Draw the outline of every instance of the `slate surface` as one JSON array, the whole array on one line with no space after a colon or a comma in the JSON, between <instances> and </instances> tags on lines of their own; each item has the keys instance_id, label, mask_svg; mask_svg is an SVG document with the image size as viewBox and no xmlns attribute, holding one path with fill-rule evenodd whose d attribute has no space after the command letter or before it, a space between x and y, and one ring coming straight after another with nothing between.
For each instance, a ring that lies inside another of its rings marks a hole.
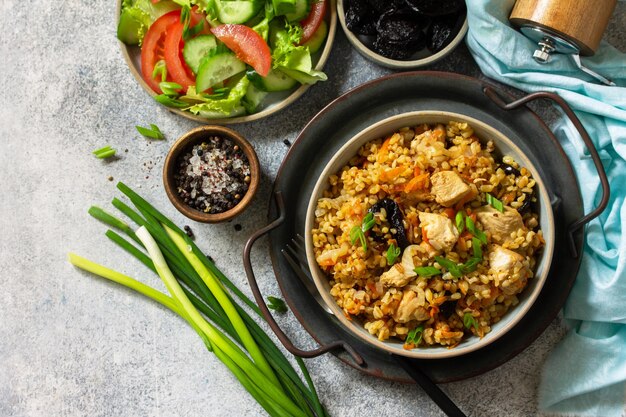
<instances>
[{"instance_id":1,"label":"slate surface","mask_svg":"<svg viewBox=\"0 0 626 417\"><path fill-rule=\"evenodd\" d=\"M152 102L127 70L115 37L115 2L59 2L3 0L0 4L0 22L4 28L0 41L0 73L4 82L0 92L0 267L3 289L0 295L0 416L256 416L264 413L184 323L164 309L120 287L76 270L65 259L70 250L162 288L158 279L104 238L104 227L85 213L92 203L106 208L117 193L115 183L122 180L137 190L178 223L192 226L199 245L215 258L219 267L248 293L240 255L248 235L265 222L270 186L287 148L283 139L293 140L306 121L336 96L363 82L391 72L364 60L348 43L340 29L326 70L330 80L315 86L287 110L263 120L234 127L255 145L263 169L261 188L250 210L230 223L206 226L187 221L172 208L160 184L163 158L174 139L199 124L174 115ZM526 351L498 369L472 379L442 386L467 414L474 416L524 416L537 414L537 388L542 362L565 332L559 318ZM364 376L330 356L306 361L330 415L438 416L442 414L418 388ZM481 76L465 45L448 58L426 69L458 72L474 76ZM264 239L254 249L254 262L265 295L278 295ZM621 50L626 50L626 4L621 2L605 37ZM279 318L287 333L304 346L314 345L290 314ZM167 141L148 141L137 134L134 125L156 123L167 136ZM90 151L108 144L118 149L119 158L111 161L96 160ZM549 107L537 110L550 120L554 117Z\"/></svg>"}]
</instances>

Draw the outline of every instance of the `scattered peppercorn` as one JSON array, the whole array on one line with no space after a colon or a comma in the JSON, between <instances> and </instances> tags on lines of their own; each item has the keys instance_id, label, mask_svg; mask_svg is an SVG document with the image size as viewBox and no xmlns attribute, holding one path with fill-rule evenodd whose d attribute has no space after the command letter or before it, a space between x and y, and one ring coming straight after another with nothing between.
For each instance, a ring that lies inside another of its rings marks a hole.
<instances>
[{"instance_id":1,"label":"scattered peppercorn","mask_svg":"<svg viewBox=\"0 0 626 417\"><path fill-rule=\"evenodd\" d=\"M289 147L290 145L291 147L291 143L288 139L284 139L283 142L285 145Z\"/></svg>"},{"instance_id":2,"label":"scattered peppercorn","mask_svg":"<svg viewBox=\"0 0 626 417\"><path fill-rule=\"evenodd\" d=\"M214 214L228 211L239 203L245 195L249 187L250 179L250 164L243 151L235 144L231 140L217 136L211 136L184 154L177 162L177 172L174 176L178 194L185 203L191 207L209 214Z\"/></svg>"},{"instance_id":3,"label":"scattered peppercorn","mask_svg":"<svg viewBox=\"0 0 626 417\"><path fill-rule=\"evenodd\" d=\"M195 237L194 236L194 234L190 227L187 225L185 225L184 228L185 233L191 238Z\"/></svg>"},{"instance_id":4,"label":"scattered peppercorn","mask_svg":"<svg viewBox=\"0 0 626 417\"><path fill-rule=\"evenodd\" d=\"M111 176L109 176L108 179L109 181L113 181L115 179Z\"/></svg>"},{"instance_id":5,"label":"scattered peppercorn","mask_svg":"<svg viewBox=\"0 0 626 417\"><path fill-rule=\"evenodd\" d=\"M236 224L235 223L234 228L236 231L240 231L242 230L242 226L240 224Z\"/></svg>"}]
</instances>

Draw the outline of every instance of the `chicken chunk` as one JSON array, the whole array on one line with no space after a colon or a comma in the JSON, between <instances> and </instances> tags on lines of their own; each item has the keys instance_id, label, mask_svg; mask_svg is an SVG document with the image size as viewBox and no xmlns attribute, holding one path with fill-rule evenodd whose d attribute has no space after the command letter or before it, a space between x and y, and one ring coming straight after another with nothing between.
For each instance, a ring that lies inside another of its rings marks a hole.
<instances>
[{"instance_id":1,"label":"chicken chunk","mask_svg":"<svg viewBox=\"0 0 626 417\"><path fill-rule=\"evenodd\" d=\"M516 252L510 250L498 245L490 245L488 257L490 268L501 275L502 281L501 285L504 293L510 295L519 293L526 285L527 280L533 275L527 262L525 262L525 257Z\"/></svg>"},{"instance_id":2,"label":"chicken chunk","mask_svg":"<svg viewBox=\"0 0 626 417\"><path fill-rule=\"evenodd\" d=\"M412 277L416 275L413 271L408 271L411 273L406 273L405 269L402 263L396 263L387 271L382 274L380 278L380 282L385 286L390 287L403 287L409 283Z\"/></svg>"},{"instance_id":3,"label":"chicken chunk","mask_svg":"<svg viewBox=\"0 0 626 417\"><path fill-rule=\"evenodd\" d=\"M430 179L432 185L431 188L431 192L435 197L436 202L445 207L451 207L462 199L466 197L473 192L472 188L455 172L451 171L440 171L432 175Z\"/></svg>"},{"instance_id":4,"label":"chicken chunk","mask_svg":"<svg viewBox=\"0 0 626 417\"><path fill-rule=\"evenodd\" d=\"M441 251L450 251L457 241L459 237L459 233L457 229L449 218L443 215L423 212L418 213L421 226L426 235L426 239L431 246L436 250Z\"/></svg>"},{"instance_id":5,"label":"chicken chunk","mask_svg":"<svg viewBox=\"0 0 626 417\"><path fill-rule=\"evenodd\" d=\"M420 304L421 300L414 291L409 290L404 292L403 297L396 311L393 315L393 318L399 323L406 323L412 320L416 320L420 321L427 320L429 317L428 312L424 306Z\"/></svg>"},{"instance_id":6,"label":"chicken chunk","mask_svg":"<svg viewBox=\"0 0 626 417\"><path fill-rule=\"evenodd\" d=\"M525 228L522 217L517 210L510 207L505 207L502 213L490 205L486 205L479 208L474 211L477 215L477 219L482 225L485 231L491 232L492 241L501 244L511 240L511 233L516 232L520 229L524 229Z\"/></svg>"}]
</instances>

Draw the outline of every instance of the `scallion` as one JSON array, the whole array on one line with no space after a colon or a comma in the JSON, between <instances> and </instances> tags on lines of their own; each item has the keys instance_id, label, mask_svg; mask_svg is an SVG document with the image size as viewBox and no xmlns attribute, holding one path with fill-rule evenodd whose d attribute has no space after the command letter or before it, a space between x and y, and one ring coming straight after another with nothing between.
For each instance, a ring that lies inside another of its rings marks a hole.
<instances>
[{"instance_id":1,"label":"scallion","mask_svg":"<svg viewBox=\"0 0 626 417\"><path fill-rule=\"evenodd\" d=\"M99 159L106 159L111 157L115 155L116 154L116 150L107 145L107 146L104 147L93 151L92 154L93 154Z\"/></svg>"},{"instance_id":2,"label":"scallion","mask_svg":"<svg viewBox=\"0 0 626 417\"><path fill-rule=\"evenodd\" d=\"M321 404L304 363L301 358L296 359L306 383L302 382L301 378L281 351L244 308L237 304L223 286L227 287L239 298L260 315L258 307L251 301L229 280L215 266L179 228L146 201L122 183L117 187L128 196L138 211L115 198L112 204L141 227L136 234L125 222L97 207L90 208L90 214L110 226L123 231L141 245L137 247L112 230L106 232L107 237L161 276L171 296L163 294L131 278L70 253L70 262L81 268L129 287L162 304L185 319L199 335L205 344L231 371L245 388L271 416L281 417L291 415L306 417L326 417L327 413ZM146 248L150 257L141 250L141 246ZM207 283L212 281L210 291Z\"/></svg>"},{"instance_id":3,"label":"scallion","mask_svg":"<svg viewBox=\"0 0 626 417\"><path fill-rule=\"evenodd\" d=\"M269 308L279 313L284 313L288 311L288 309L286 303L281 299L276 297L270 296L267 297L268 303L268 308Z\"/></svg>"},{"instance_id":4,"label":"scallion","mask_svg":"<svg viewBox=\"0 0 626 417\"><path fill-rule=\"evenodd\" d=\"M501 212L504 212L504 204L499 200L489 193L486 193L486 202L496 209L497 210Z\"/></svg>"},{"instance_id":5,"label":"scallion","mask_svg":"<svg viewBox=\"0 0 626 417\"><path fill-rule=\"evenodd\" d=\"M151 124L149 129L145 127L139 126L135 126L138 132L145 137L146 137L159 140L164 139L164 135L163 134L160 130L155 124Z\"/></svg>"},{"instance_id":6,"label":"scallion","mask_svg":"<svg viewBox=\"0 0 626 417\"><path fill-rule=\"evenodd\" d=\"M435 256L435 261L440 265L448 270L448 271L452 275L457 278L463 277L463 273L459 265L453 261L450 260L446 258L444 258L440 256Z\"/></svg>"},{"instance_id":7,"label":"scallion","mask_svg":"<svg viewBox=\"0 0 626 417\"><path fill-rule=\"evenodd\" d=\"M164 94L168 96L175 97L179 96L179 91L183 88L180 84L173 82L164 81L159 83L159 87L163 93Z\"/></svg>"},{"instance_id":8,"label":"scallion","mask_svg":"<svg viewBox=\"0 0 626 417\"><path fill-rule=\"evenodd\" d=\"M463 321L465 329L471 329L469 328L474 327L477 331L479 330L479 326L477 321L476 320L470 312L466 312L463 317Z\"/></svg>"},{"instance_id":9,"label":"scallion","mask_svg":"<svg viewBox=\"0 0 626 417\"><path fill-rule=\"evenodd\" d=\"M159 60L155 65L152 74L152 78L155 79L159 77L161 78L161 82L165 82L167 78L167 69L165 60Z\"/></svg>"},{"instance_id":10,"label":"scallion","mask_svg":"<svg viewBox=\"0 0 626 417\"><path fill-rule=\"evenodd\" d=\"M484 232L477 228L474 221L473 221L471 217L467 216L466 216L465 220L467 230L480 240L483 244L487 244L487 238Z\"/></svg>"},{"instance_id":11,"label":"scallion","mask_svg":"<svg viewBox=\"0 0 626 417\"><path fill-rule=\"evenodd\" d=\"M456 227L460 235L465 229L465 213L463 210L459 210L456 214L455 219Z\"/></svg>"},{"instance_id":12,"label":"scallion","mask_svg":"<svg viewBox=\"0 0 626 417\"><path fill-rule=\"evenodd\" d=\"M374 215L370 212L368 212L364 218L363 217L361 228L363 232L365 232L371 229L375 224L375 220Z\"/></svg>"},{"instance_id":13,"label":"scallion","mask_svg":"<svg viewBox=\"0 0 626 417\"><path fill-rule=\"evenodd\" d=\"M396 259L400 256L401 252L401 248L394 246L396 245L392 242L388 248L388 249L386 253L386 257L388 265L393 265L396 261Z\"/></svg>"},{"instance_id":14,"label":"scallion","mask_svg":"<svg viewBox=\"0 0 626 417\"><path fill-rule=\"evenodd\" d=\"M418 276L423 277L430 277L442 274L441 270L433 266L420 266L422 267L417 267L413 270Z\"/></svg>"},{"instance_id":15,"label":"scallion","mask_svg":"<svg viewBox=\"0 0 626 417\"><path fill-rule=\"evenodd\" d=\"M406 344L410 344L419 345L422 339L423 335L424 327L423 325L420 325L410 331L407 336L405 342Z\"/></svg>"},{"instance_id":16,"label":"scallion","mask_svg":"<svg viewBox=\"0 0 626 417\"><path fill-rule=\"evenodd\" d=\"M170 107L184 109L192 106L190 103L180 100L172 98L165 94L161 94L156 96L155 95L154 99L161 104Z\"/></svg>"}]
</instances>

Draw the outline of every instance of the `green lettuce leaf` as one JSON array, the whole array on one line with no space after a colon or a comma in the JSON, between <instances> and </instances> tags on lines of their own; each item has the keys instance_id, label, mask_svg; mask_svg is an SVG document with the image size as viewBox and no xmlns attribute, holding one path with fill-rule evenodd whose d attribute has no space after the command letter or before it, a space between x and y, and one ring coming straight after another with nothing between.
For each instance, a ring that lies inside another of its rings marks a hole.
<instances>
[{"instance_id":1,"label":"green lettuce leaf","mask_svg":"<svg viewBox=\"0 0 626 417\"><path fill-rule=\"evenodd\" d=\"M198 102L189 107L189 111L194 114L209 118L222 117L231 117L240 114L245 113L245 108L243 107L242 100L246 93L249 85L249 81L246 76L242 76L233 80L226 85L230 90L227 96L218 99L208 98L202 95L198 95L193 86L189 88L186 95L179 99L186 101L196 99Z\"/></svg>"}]
</instances>

